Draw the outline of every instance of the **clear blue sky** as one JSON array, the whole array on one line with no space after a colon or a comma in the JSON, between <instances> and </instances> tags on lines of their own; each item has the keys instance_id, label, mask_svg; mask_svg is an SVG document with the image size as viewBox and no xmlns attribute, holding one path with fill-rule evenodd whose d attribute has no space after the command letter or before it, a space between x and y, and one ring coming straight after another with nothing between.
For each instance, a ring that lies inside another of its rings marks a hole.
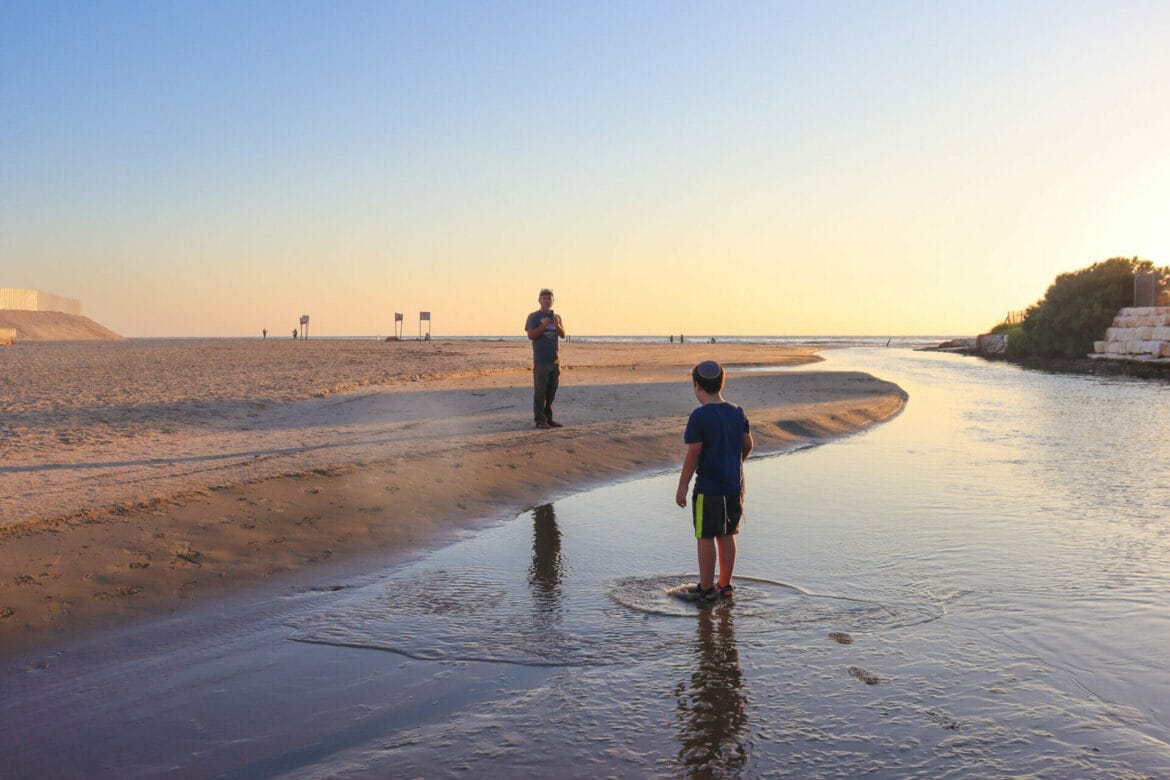
<instances>
[{"instance_id":1,"label":"clear blue sky","mask_svg":"<svg viewBox=\"0 0 1170 780\"><path fill-rule=\"evenodd\" d=\"M0 286L35 288L82 299L85 314L127 336L244 335L291 330L300 313L312 314L316 335L387 334L398 310L414 329L418 310L431 310L435 335L517 335L541 285L554 286L559 310L572 333L965 334L978 332L1040 298L1055 276L1119 254L1170 263L1170 2L545 3L343 2L0 2Z\"/></svg>"}]
</instances>

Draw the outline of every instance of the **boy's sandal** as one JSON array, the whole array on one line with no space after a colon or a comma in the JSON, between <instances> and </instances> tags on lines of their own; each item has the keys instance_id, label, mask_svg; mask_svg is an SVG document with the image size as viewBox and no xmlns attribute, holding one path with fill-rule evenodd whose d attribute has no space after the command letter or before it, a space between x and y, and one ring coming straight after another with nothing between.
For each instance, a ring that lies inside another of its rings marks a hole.
<instances>
[{"instance_id":1,"label":"boy's sandal","mask_svg":"<svg viewBox=\"0 0 1170 780\"><path fill-rule=\"evenodd\" d=\"M688 587L685 591L688 597L695 600L716 601L719 597L719 591L717 587L713 585L710 589L703 590L700 584L696 583L695 585Z\"/></svg>"}]
</instances>

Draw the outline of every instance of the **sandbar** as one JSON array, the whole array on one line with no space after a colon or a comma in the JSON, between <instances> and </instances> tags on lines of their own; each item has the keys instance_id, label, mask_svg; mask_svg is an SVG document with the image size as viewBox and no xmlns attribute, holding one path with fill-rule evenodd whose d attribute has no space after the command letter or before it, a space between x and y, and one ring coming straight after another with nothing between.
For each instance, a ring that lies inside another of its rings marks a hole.
<instances>
[{"instance_id":1,"label":"sandbar","mask_svg":"<svg viewBox=\"0 0 1170 780\"><path fill-rule=\"evenodd\" d=\"M813 348L731 343L660 344L569 341L562 348L562 379L555 412L564 429L536 430L531 414L531 349L521 340L447 340L388 342L372 340L130 340L115 342L19 344L0 353L0 653L121 624L147 614L180 613L186 606L321 567L387 567L555 498L615 480L677 467L683 454L682 427L694 404L689 368L702 359L716 359L729 368L726 397L747 409L760 456L855 432L899 413L908 398L898 386L863 373L823 370Z\"/></svg>"}]
</instances>

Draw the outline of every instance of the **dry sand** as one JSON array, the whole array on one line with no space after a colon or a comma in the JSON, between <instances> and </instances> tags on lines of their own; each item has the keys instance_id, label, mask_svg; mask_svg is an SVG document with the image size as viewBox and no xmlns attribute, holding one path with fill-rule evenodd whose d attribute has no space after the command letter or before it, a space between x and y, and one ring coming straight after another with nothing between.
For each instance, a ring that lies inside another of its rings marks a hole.
<instances>
[{"instance_id":1,"label":"dry sand","mask_svg":"<svg viewBox=\"0 0 1170 780\"><path fill-rule=\"evenodd\" d=\"M0 651L123 621L136 615L178 610L183 604L316 567L388 565L455 538L468 530L596 484L680 464L682 425L694 404L688 367L710 357L732 367L726 396L748 410L760 455L851 431L895 415L907 400L900 388L862 373L811 370L770 372L734 371L735 367L796 365L818 361L812 350L758 345L565 343L556 415L567 427L546 432L532 428L530 348L521 341L386 342L272 339L95 342L15 345L0 352Z\"/></svg>"}]
</instances>

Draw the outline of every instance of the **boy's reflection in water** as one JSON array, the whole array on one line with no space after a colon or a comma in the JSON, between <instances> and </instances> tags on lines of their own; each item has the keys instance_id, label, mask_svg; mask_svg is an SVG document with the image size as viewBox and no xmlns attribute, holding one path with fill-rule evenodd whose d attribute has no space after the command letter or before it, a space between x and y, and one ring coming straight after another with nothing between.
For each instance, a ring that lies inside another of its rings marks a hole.
<instances>
[{"instance_id":1,"label":"boy's reflection in water","mask_svg":"<svg viewBox=\"0 0 1170 780\"><path fill-rule=\"evenodd\" d=\"M725 604L720 606L700 609L698 617L694 667L689 679L679 683L675 690L678 701L680 750L679 757L691 777L734 775L743 770L748 751L743 734L746 724L746 700L734 632L734 610Z\"/></svg>"},{"instance_id":2,"label":"boy's reflection in water","mask_svg":"<svg viewBox=\"0 0 1170 780\"><path fill-rule=\"evenodd\" d=\"M557 525L553 505L547 504L535 509L533 513L533 554L528 573L528 580L536 605L537 617L551 619L559 616L561 605L561 586L564 574L563 562L561 554L561 533Z\"/></svg>"}]
</instances>

